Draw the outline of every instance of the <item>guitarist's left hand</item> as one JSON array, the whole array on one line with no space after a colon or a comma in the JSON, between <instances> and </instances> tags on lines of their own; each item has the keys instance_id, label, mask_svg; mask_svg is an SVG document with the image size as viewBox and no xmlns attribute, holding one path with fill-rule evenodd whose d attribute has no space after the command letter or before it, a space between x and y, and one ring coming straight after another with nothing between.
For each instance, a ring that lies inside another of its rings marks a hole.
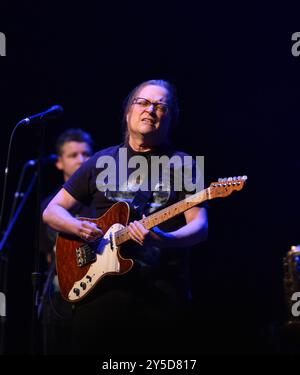
<instances>
[{"instance_id":1,"label":"guitarist's left hand","mask_svg":"<svg viewBox=\"0 0 300 375\"><path fill-rule=\"evenodd\" d=\"M129 231L130 238L137 243L142 246L153 246L164 247L166 240L167 242L168 234L164 232L157 227L152 228L152 230L149 230L144 227L139 221L135 221L130 223L128 227Z\"/></svg>"}]
</instances>

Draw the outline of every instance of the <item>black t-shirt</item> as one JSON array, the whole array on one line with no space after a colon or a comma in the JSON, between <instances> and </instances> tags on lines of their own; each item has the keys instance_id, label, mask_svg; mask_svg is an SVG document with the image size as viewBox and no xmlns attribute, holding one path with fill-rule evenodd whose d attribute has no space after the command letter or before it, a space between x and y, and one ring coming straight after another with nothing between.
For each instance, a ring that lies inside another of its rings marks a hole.
<instances>
[{"instance_id":1,"label":"black t-shirt","mask_svg":"<svg viewBox=\"0 0 300 375\"><path fill-rule=\"evenodd\" d=\"M181 191L174 190L174 179L178 176L177 172L185 168L185 173L190 175L192 183L196 182L196 164L192 157L183 152L174 150L170 147L165 146L158 148L154 151L141 153L133 150L129 145L121 144L100 151L83 164L63 186L75 199L85 205L94 207L97 217L102 215L115 203L119 201L125 201L131 205L136 193L134 187L143 182L150 188L152 183L152 195L142 212L147 216L185 198L193 192L183 184ZM148 248L144 247L141 252L141 247L131 240L127 245L122 247L126 249L126 255L132 257L141 270L141 274L170 283L186 292L187 288L187 249L181 248L168 249ZM168 178L164 178L163 169L153 178L152 167L154 162L152 157L166 155L177 162L172 167ZM161 224L159 228L167 232L173 231L187 224L183 213ZM148 161L143 166L130 164L129 160L136 162L141 155ZM131 219L141 219L133 209ZM110 188L103 192L105 186Z\"/></svg>"}]
</instances>

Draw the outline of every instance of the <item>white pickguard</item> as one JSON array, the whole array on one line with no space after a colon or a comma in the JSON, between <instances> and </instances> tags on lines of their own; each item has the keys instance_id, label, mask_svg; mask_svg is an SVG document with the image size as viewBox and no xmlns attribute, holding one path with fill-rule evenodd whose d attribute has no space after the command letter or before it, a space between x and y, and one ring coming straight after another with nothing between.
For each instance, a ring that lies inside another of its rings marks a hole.
<instances>
[{"instance_id":1,"label":"white pickguard","mask_svg":"<svg viewBox=\"0 0 300 375\"><path fill-rule=\"evenodd\" d=\"M97 257L96 261L92 263L86 275L81 279L75 282L68 295L68 299L71 301L75 301L84 297L103 275L110 272L120 272L120 265L117 254L118 247L115 244L114 237L114 233L125 227L121 224L117 223L110 227L110 228L105 234L99 244L96 257ZM77 293L74 292L75 289ZM112 238L112 241L109 239Z\"/></svg>"}]
</instances>

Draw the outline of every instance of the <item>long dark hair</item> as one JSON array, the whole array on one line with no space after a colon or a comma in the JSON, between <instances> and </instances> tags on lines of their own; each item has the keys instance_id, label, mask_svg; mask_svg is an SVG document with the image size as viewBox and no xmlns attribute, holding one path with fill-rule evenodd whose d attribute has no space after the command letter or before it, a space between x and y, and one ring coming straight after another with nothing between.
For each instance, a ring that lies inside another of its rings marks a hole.
<instances>
[{"instance_id":1,"label":"long dark hair","mask_svg":"<svg viewBox=\"0 0 300 375\"><path fill-rule=\"evenodd\" d=\"M122 122L123 128L124 142L127 143L129 138L129 135L127 125L127 120L126 118L133 100L137 96L138 92L142 90L144 87L152 85L161 87L165 88L168 92L168 102L171 113L170 130L171 131L177 123L178 120L179 110L177 94L175 86L169 82L165 80L149 80L144 82L143 82L137 86L131 91L127 97L124 102L123 109L124 107L123 113L123 117Z\"/></svg>"}]
</instances>

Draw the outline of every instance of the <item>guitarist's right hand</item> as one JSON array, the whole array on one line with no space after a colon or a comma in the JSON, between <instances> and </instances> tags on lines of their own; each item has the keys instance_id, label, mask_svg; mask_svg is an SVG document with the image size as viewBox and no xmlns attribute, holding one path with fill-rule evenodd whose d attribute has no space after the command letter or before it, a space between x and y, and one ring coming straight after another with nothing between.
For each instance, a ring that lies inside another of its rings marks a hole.
<instances>
[{"instance_id":1,"label":"guitarist's right hand","mask_svg":"<svg viewBox=\"0 0 300 375\"><path fill-rule=\"evenodd\" d=\"M80 237L86 241L93 241L103 236L103 232L95 223L85 220L78 220L79 222L79 226L78 230L79 236Z\"/></svg>"}]
</instances>

